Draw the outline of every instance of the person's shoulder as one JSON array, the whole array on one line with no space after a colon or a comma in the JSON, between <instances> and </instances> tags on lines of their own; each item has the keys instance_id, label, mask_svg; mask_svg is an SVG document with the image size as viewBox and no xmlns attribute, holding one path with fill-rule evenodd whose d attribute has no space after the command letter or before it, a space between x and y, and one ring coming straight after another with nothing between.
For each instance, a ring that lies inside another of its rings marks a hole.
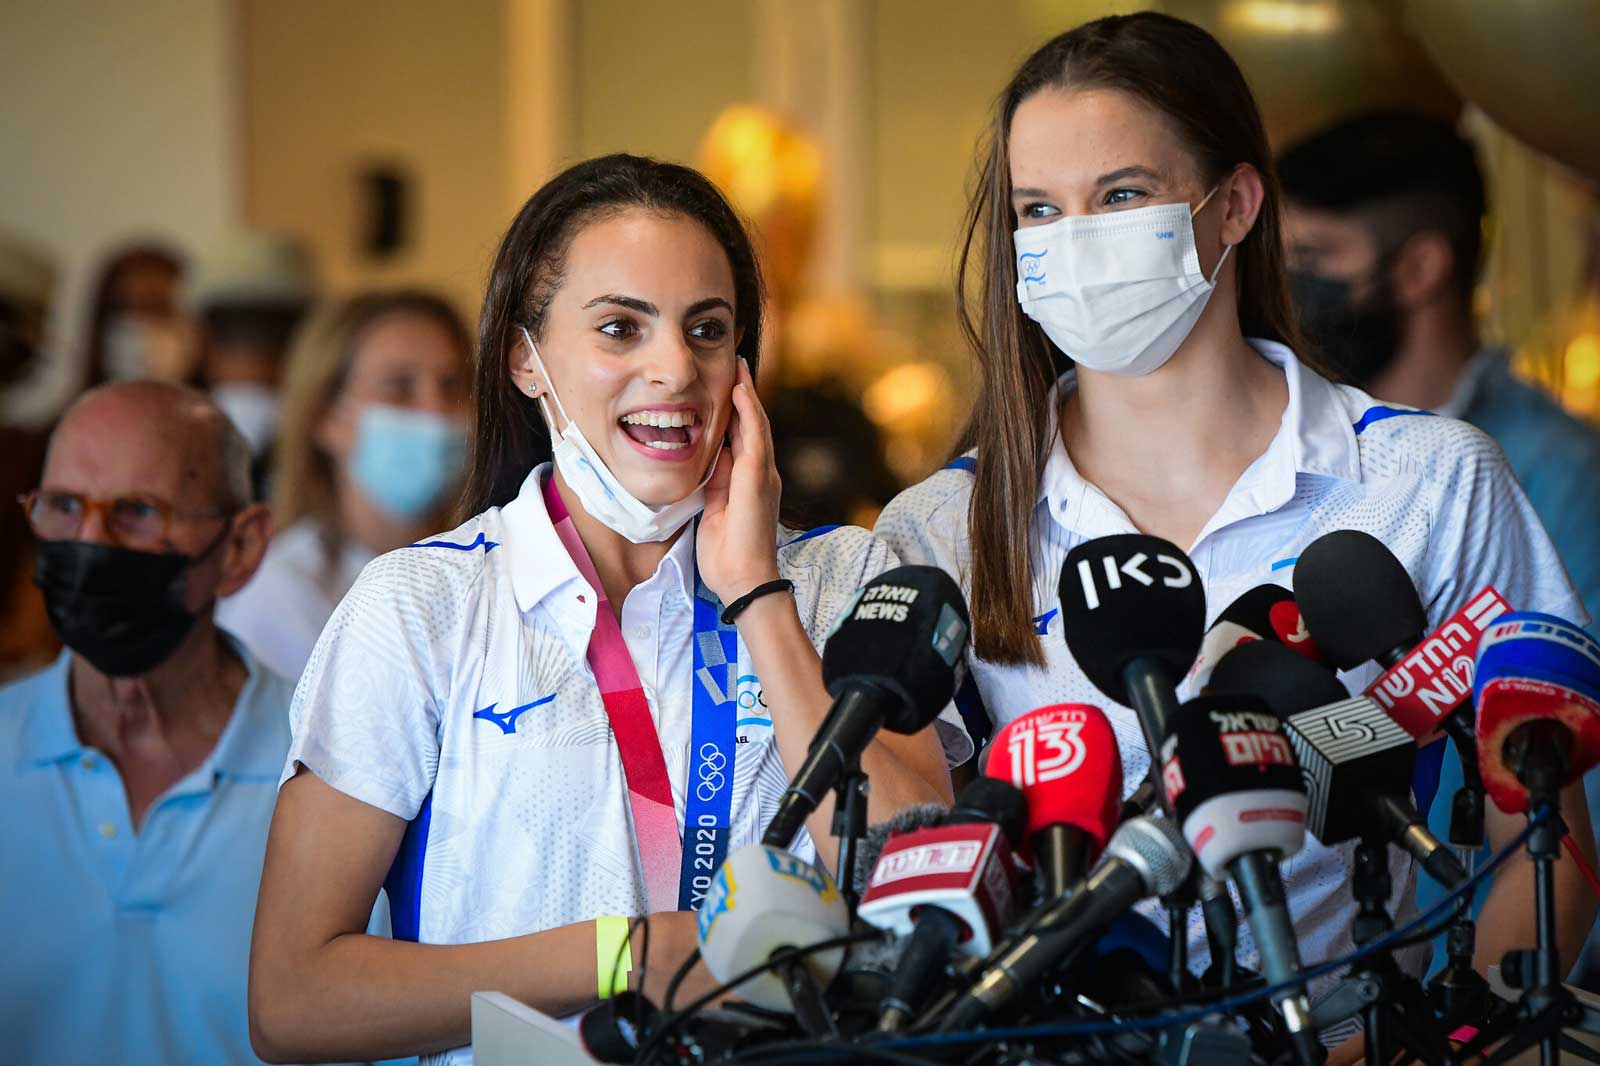
<instances>
[{"instance_id":1,"label":"person's shoulder","mask_svg":"<svg viewBox=\"0 0 1600 1066\"><path fill-rule=\"evenodd\" d=\"M504 531L498 508L493 508L467 520L452 530L427 537L377 556L364 567L355 587L367 592L379 590L423 597L462 592L480 579L486 570L497 566L503 557Z\"/></svg>"},{"instance_id":2,"label":"person's shoulder","mask_svg":"<svg viewBox=\"0 0 1600 1066\"><path fill-rule=\"evenodd\" d=\"M1508 454L1525 451L1531 453L1530 460L1541 463L1578 464L1589 470L1600 456L1600 430L1572 415L1547 391L1514 375L1508 369L1486 384L1481 402L1475 408L1485 412L1485 428L1499 439Z\"/></svg>"},{"instance_id":3,"label":"person's shoulder","mask_svg":"<svg viewBox=\"0 0 1600 1066\"><path fill-rule=\"evenodd\" d=\"M39 707L48 712L52 705L65 706L68 696L66 672L70 659L70 652L63 650L54 661L33 672L0 684L0 764L8 767L15 764L14 755L20 751L27 720Z\"/></svg>"},{"instance_id":4,"label":"person's shoulder","mask_svg":"<svg viewBox=\"0 0 1600 1066\"><path fill-rule=\"evenodd\" d=\"M1455 475L1487 467L1504 467L1505 458L1495 439L1467 421L1373 398L1352 386L1335 386L1355 434L1363 478L1417 476L1439 484Z\"/></svg>"},{"instance_id":5,"label":"person's shoulder","mask_svg":"<svg viewBox=\"0 0 1600 1066\"><path fill-rule=\"evenodd\" d=\"M893 520L927 521L937 516L958 513L964 515L972 494L977 468L976 452L972 451L954 458L920 481L904 489L887 504L880 519L886 516Z\"/></svg>"}]
</instances>

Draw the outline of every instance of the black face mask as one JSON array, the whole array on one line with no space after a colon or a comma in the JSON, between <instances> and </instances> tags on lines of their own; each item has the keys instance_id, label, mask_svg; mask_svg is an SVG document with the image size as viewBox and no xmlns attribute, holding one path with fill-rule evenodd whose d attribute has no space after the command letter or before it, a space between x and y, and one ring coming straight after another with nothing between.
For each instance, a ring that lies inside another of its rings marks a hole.
<instances>
[{"instance_id":1,"label":"black face mask","mask_svg":"<svg viewBox=\"0 0 1600 1066\"><path fill-rule=\"evenodd\" d=\"M43 592L49 621L63 643L109 677L142 676L170 657L200 616L183 605L187 572L222 543L228 528L197 556L147 552L103 544L77 541L43 541L38 546L34 579Z\"/></svg>"},{"instance_id":2,"label":"black face mask","mask_svg":"<svg viewBox=\"0 0 1600 1066\"><path fill-rule=\"evenodd\" d=\"M1302 273L1290 273L1290 286L1299 324L1315 351L1322 356L1339 380L1364 389L1392 364L1399 350L1402 326L1401 312L1394 299L1387 269L1382 263L1374 273L1371 295L1359 305L1352 300L1352 281Z\"/></svg>"}]
</instances>

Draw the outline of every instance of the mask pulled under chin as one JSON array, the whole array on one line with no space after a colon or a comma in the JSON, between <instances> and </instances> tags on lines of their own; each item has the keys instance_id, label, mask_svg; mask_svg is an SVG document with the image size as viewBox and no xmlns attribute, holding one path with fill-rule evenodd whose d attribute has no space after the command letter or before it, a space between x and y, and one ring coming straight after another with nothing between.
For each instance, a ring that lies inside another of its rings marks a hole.
<instances>
[{"instance_id":1,"label":"mask pulled under chin","mask_svg":"<svg viewBox=\"0 0 1600 1066\"><path fill-rule=\"evenodd\" d=\"M1192 212L1187 203L1166 204L1103 215L1065 217L1047 225L1018 229L1013 236L1017 259L1017 295L1022 311L1039 325L1055 346L1085 369L1125 376L1144 376L1160 368L1175 354L1204 310L1232 245L1225 247L1209 279L1200 268L1192 220L1216 192L1215 187Z\"/></svg>"},{"instance_id":2,"label":"mask pulled under chin","mask_svg":"<svg viewBox=\"0 0 1600 1066\"><path fill-rule=\"evenodd\" d=\"M715 468L714 460L699 485L683 499L664 505L650 505L640 500L624 487L595 451L574 420L570 418L551 384L548 394L566 425L558 434L555 429L556 422L543 397L539 398L542 414L551 434L554 464L588 515L635 544L665 541L676 533L705 508L704 489ZM546 382L552 381L529 334L525 327L522 332Z\"/></svg>"},{"instance_id":3,"label":"mask pulled under chin","mask_svg":"<svg viewBox=\"0 0 1600 1066\"><path fill-rule=\"evenodd\" d=\"M43 593L49 622L64 644L104 674L115 678L145 675L170 657L195 625L199 615L186 609L182 600L188 569L213 549L192 557L176 553L155 553L83 541L44 541L38 545L34 579Z\"/></svg>"}]
</instances>

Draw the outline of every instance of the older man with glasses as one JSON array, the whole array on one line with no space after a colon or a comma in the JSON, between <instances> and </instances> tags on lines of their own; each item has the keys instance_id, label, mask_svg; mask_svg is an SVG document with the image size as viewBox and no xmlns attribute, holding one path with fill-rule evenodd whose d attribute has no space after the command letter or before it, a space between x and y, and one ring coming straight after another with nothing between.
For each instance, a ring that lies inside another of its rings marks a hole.
<instances>
[{"instance_id":1,"label":"older man with glasses","mask_svg":"<svg viewBox=\"0 0 1600 1066\"><path fill-rule=\"evenodd\" d=\"M0 1026L6 1059L29 1062L253 1062L246 1025L247 956L265 839L288 742L289 683L259 668L242 645L212 624L215 600L241 588L255 571L270 535L269 512L250 498L250 450L238 431L205 395L179 386L135 381L94 389L72 406L51 438L40 486L20 500L39 543L35 579L43 591L50 620L66 647L53 666L0 690L0 913L6 918L6 948L0 952Z\"/></svg>"}]
</instances>

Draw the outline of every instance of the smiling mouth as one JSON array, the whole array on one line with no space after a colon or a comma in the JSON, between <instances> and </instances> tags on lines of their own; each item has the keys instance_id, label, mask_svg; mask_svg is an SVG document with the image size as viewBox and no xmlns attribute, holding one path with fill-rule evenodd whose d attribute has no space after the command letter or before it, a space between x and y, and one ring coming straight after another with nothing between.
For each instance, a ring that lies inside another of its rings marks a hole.
<instances>
[{"instance_id":1,"label":"smiling mouth","mask_svg":"<svg viewBox=\"0 0 1600 1066\"><path fill-rule=\"evenodd\" d=\"M676 451L689 448L695 439L698 420L696 412L689 410L671 411L637 411L624 416L618 421L622 431L634 441L644 446L660 451Z\"/></svg>"}]
</instances>

